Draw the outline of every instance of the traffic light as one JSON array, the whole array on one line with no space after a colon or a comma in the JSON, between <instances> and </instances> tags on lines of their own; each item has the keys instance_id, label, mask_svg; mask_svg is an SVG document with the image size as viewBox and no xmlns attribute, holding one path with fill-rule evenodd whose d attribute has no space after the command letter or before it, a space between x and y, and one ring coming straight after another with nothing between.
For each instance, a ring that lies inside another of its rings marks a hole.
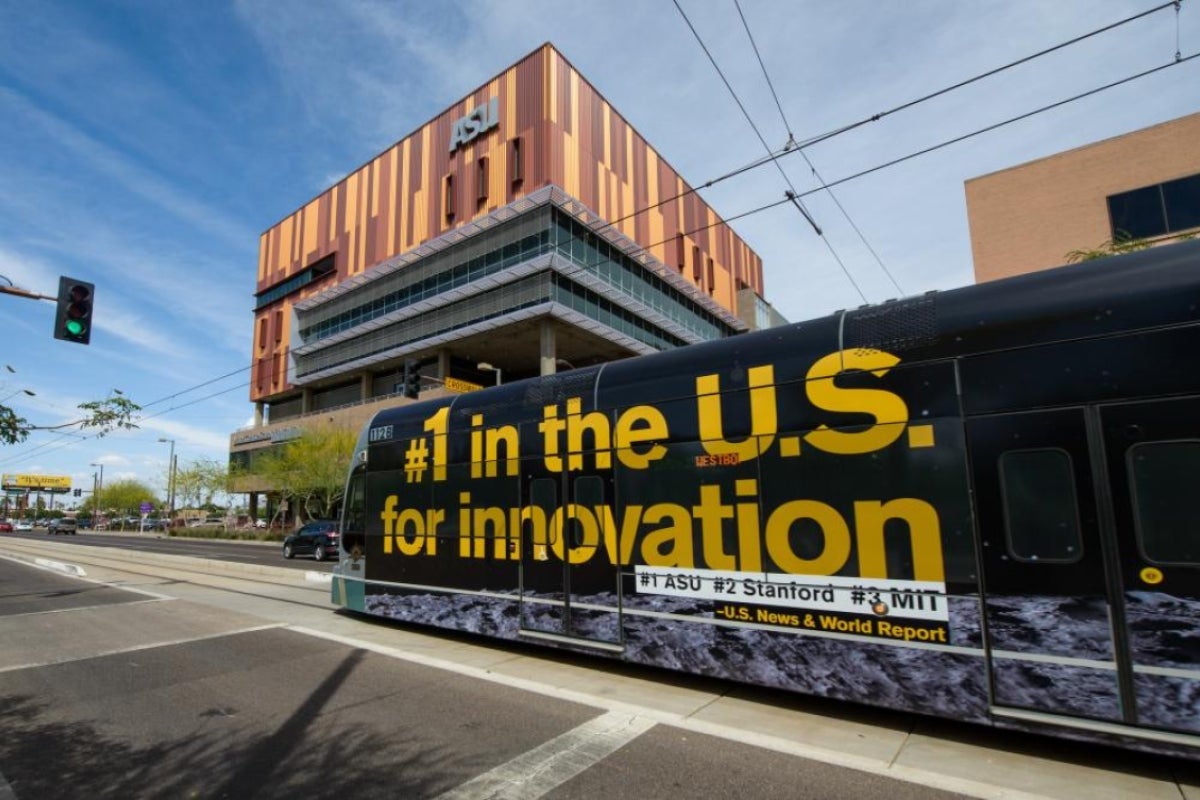
<instances>
[{"instance_id":1,"label":"traffic light","mask_svg":"<svg viewBox=\"0 0 1200 800\"><path fill-rule=\"evenodd\" d=\"M81 497L83 491L79 488L75 488L74 490L73 488L73 496L76 497Z\"/></svg>"},{"instance_id":2,"label":"traffic light","mask_svg":"<svg viewBox=\"0 0 1200 800\"><path fill-rule=\"evenodd\" d=\"M54 333L56 339L83 344L89 344L92 325L94 290L94 284L80 280L66 277L60 277Z\"/></svg>"},{"instance_id":3,"label":"traffic light","mask_svg":"<svg viewBox=\"0 0 1200 800\"><path fill-rule=\"evenodd\" d=\"M421 377L419 371L419 365L417 361L409 359L404 362L403 385L402 393L404 397L416 399L419 394Z\"/></svg>"}]
</instances>

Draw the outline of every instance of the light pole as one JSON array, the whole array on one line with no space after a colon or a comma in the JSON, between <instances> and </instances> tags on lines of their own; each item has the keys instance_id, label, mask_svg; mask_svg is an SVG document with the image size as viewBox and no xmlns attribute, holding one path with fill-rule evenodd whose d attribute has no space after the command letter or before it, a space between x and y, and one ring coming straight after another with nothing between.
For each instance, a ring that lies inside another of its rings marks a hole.
<instances>
[{"instance_id":1,"label":"light pole","mask_svg":"<svg viewBox=\"0 0 1200 800\"><path fill-rule=\"evenodd\" d=\"M487 362L481 362L477 364L477 369L481 371L494 371L496 376L495 384L499 386L502 382L502 369Z\"/></svg>"},{"instance_id":2,"label":"light pole","mask_svg":"<svg viewBox=\"0 0 1200 800\"><path fill-rule=\"evenodd\" d=\"M102 463L91 463L90 466L99 467L99 481L97 486L94 479L93 504L93 531L99 523L99 503L100 493L103 489L103 469L104 467Z\"/></svg>"},{"instance_id":3,"label":"light pole","mask_svg":"<svg viewBox=\"0 0 1200 800\"><path fill-rule=\"evenodd\" d=\"M175 460L175 440L166 438L158 438L159 443L170 442L169 468L168 489L168 525L172 525L174 518L174 508L175 474L176 469Z\"/></svg>"},{"instance_id":4,"label":"light pole","mask_svg":"<svg viewBox=\"0 0 1200 800\"><path fill-rule=\"evenodd\" d=\"M23 393L31 397L36 396L35 392L28 389L20 389L13 392L1 400L0 402L5 402L18 394Z\"/></svg>"}]
</instances>

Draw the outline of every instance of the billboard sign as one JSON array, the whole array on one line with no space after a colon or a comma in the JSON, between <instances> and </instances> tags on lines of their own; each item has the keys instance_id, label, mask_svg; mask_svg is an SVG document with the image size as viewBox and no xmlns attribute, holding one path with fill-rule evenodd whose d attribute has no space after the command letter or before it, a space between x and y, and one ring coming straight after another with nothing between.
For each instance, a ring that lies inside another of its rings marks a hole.
<instances>
[{"instance_id":1,"label":"billboard sign","mask_svg":"<svg viewBox=\"0 0 1200 800\"><path fill-rule=\"evenodd\" d=\"M28 474L12 474L4 473L0 481L4 490L14 490L19 489L43 492L66 493L71 491L71 476Z\"/></svg>"}]
</instances>

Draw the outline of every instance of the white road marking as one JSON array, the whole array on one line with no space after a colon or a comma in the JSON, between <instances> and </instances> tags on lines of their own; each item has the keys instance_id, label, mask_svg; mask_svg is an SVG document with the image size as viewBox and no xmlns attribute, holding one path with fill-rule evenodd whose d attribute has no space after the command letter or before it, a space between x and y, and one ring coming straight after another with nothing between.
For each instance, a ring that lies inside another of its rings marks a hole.
<instances>
[{"instance_id":1,"label":"white road marking","mask_svg":"<svg viewBox=\"0 0 1200 800\"><path fill-rule=\"evenodd\" d=\"M292 625L287 628L303 634L338 642L401 660L480 679L501 685L610 711L616 713L773 751L927 787L992 800L1044 800L1044 796L989 783L940 773L933 770L896 764L886 760L801 742L724 724L695 719L687 715L643 707L611 698L588 694L528 679L494 672L353 637Z\"/></svg>"},{"instance_id":2,"label":"white road marking","mask_svg":"<svg viewBox=\"0 0 1200 800\"><path fill-rule=\"evenodd\" d=\"M122 603L100 604L43 610L10 614L0 617L0 621L26 617L37 616L103 609L113 609L117 607L123 608L134 605L162 602L173 598L148 598L144 600L138 600Z\"/></svg>"},{"instance_id":3,"label":"white road marking","mask_svg":"<svg viewBox=\"0 0 1200 800\"><path fill-rule=\"evenodd\" d=\"M80 656L9 666L0 668L0 674L19 670L58 665L108 656L141 651L162 647L188 644L247 633L287 627L284 623L269 624L238 629L196 637L191 637L159 641L123 648L93 652Z\"/></svg>"},{"instance_id":4,"label":"white road marking","mask_svg":"<svg viewBox=\"0 0 1200 800\"><path fill-rule=\"evenodd\" d=\"M65 573L77 577L84 577L86 573L83 568L73 564L68 564L49 559L41 558L35 558L33 563L38 566L47 569Z\"/></svg>"},{"instance_id":5,"label":"white road marking","mask_svg":"<svg viewBox=\"0 0 1200 800\"><path fill-rule=\"evenodd\" d=\"M542 796L599 762L655 725L654 721L644 717L609 711L439 796L439 800L533 800Z\"/></svg>"},{"instance_id":6,"label":"white road marking","mask_svg":"<svg viewBox=\"0 0 1200 800\"><path fill-rule=\"evenodd\" d=\"M81 581L109 587L143 595L159 600L175 600L175 597L128 585L95 579L87 577L82 567L64 564L60 562L48 562L58 566L50 566L38 562L48 561L44 559L35 559L33 562L8 555L0 554L0 559L8 561L13 563L61 572L65 571L59 567L66 567L65 573Z\"/></svg>"}]
</instances>

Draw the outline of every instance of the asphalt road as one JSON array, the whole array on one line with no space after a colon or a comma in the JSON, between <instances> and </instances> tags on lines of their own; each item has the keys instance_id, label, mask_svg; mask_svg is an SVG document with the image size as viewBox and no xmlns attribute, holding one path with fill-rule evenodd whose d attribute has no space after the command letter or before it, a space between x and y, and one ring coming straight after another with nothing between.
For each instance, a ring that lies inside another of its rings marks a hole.
<instances>
[{"instance_id":1,"label":"asphalt road","mask_svg":"<svg viewBox=\"0 0 1200 800\"><path fill-rule=\"evenodd\" d=\"M634 711L609 710L402 659L279 625L264 625L261 617L219 609L153 591L153 583L118 588L0 559L0 743L0 796L21 800L88 797L257 798L614 798L853 798L857 800L962 797L948 792L665 725Z\"/></svg>"},{"instance_id":2,"label":"asphalt road","mask_svg":"<svg viewBox=\"0 0 1200 800\"><path fill-rule=\"evenodd\" d=\"M1200 765L753 688L522 645L376 621L331 611L326 565L283 559L277 546L106 534L53 536L0 534L0 800L86 796L221 798L304 796L489 799L576 798L939 798L1200 800Z\"/></svg>"},{"instance_id":3,"label":"asphalt road","mask_svg":"<svg viewBox=\"0 0 1200 800\"><path fill-rule=\"evenodd\" d=\"M82 530L76 534L50 536L43 528L32 532L0 533L0 539L11 538L37 541L50 540L67 544L83 545L205 558L227 561L293 568L299 570L330 569L330 564L318 564L309 556L298 556L290 561L281 554L282 543L173 537L160 534L143 534Z\"/></svg>"}]
</instances>

